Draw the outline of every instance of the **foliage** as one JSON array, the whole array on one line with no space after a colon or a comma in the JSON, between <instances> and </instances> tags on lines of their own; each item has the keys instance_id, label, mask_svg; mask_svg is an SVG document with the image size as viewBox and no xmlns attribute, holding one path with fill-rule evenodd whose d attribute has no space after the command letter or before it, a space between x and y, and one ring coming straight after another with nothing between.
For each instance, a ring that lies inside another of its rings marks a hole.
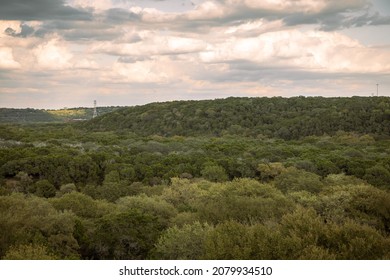
<instances>
[{"instance_id":1,"label":"foliage","mask_svg":"<svg viewBox=\"0 0 390 280\"><path fill-rule=\"evenodd\" d=\"M157 217L158 223L165 227L170 226L172 219L177 215L177 211L175 207L171 204L164 200L160 197L149 197L143 194L137 196L130 196L121 198L117 201L118 209L121 211L133 210L137 210L144 214L149 214Z\"/></svg>"},{"instance_id":2,"label":"foliage","mask_svg":"<svg viewBox=\"0 0 390 280\"><path fill-rule=\"evenodd\" d=\"M25 197L19 193L13 195L0 197L0 209L2 214L0 220L0 228L2 233L0 239L0 255L2 256L8 251L11 246L16 246L28 243L40 243L45 245L60 258L78 258L78 245L73 235L75 220L75 216L68 212L58 212L44 199L36 197Z\"/></svg>"},{"instance_id":3,"label":"foliage","mask_svg":"<svg viewBox=\"0 0 390 280\"><path fill-rule=\"evenodd\" d=\"M186 260L191 260L202 259L205 254L205 240L212 227L207 224L202 224L198 222L191 224L187 224L180 228L176 226L171 227L162 234L156 244L156 247L154 251L154 258L161 259L169 259L173 260L177 259Z\"/></svg>"},{"instance_id":4,"label":"foliage","mask_svg":"<svg viewBox=\"0 0 390 280\"><path fill-rule=\"evenodd\" d=\"M56 190L54 186L47 180L40 180L36 182L33 187L37 196L48 198L50 197L54 197L56 194Z\"/></svg>"},{"instance_id":5,"label":"foliage","mask_svg":"<svg viewBox=\"0 0 390 280\"><path fill-rule=\"evenodd\" d=\"M223 167L216 165L207 165L201 172L202 177L213 182L222 182L228 180L228 176L227 176L226 172Z\"/></svg>"},{"instance_id":6,"label":"foliage","mask_svg":"<svg viewBox=\"0 0 390 280\"><path fill-rule=\"evenodd\" d=\"M92 118L93 114L93 108L74 108L54 110L26 109L16 109L0 108L0 123L37 123L42 122L46 123L51 122L62 122L76 120L87 120ZM111 112L120 108L121 107L100 107L97 108L99 116Z\"/></svg>"},{"instance_id":7,"label":"foliage","mask_svg":"<svg viewBox=\"0 0 390 280\"><path fill-rule=\"evenodd\" d=\"M59 258L49 252L46 246L42 245L30 244L26 244L28 245L11 246L3 258L5 260L54 260Z\"/></svg>"},{"instance_id":8,"label":"foliage","mask_svg":"<svg viewBox=\"0 0 390 280\"><path fill-rule=\"evenodd\" d=\"M94 258L101 259L145 259L157 240L159 234L162 229L162 225L158 223L156 216L141 213L135 210L129 210L124 212L118 212L106 215L99 219L96 223L96 230L93 238L94 252Z\"/></svg>"},{"instance_id":9,"label":"foliage","mask_svg":"<svg viewBox=\"0 0 390 280\"><path fill-rule=\"evenodd\" d=\"M389 98L299 98L229 98L224 100L159 103L117 110L85 123L0 124L0 259L367 259L390 259L390 191ZM73 111L55 112L60 118L85 111Z\"/></svg>"},{"instance_id":10,"label":"foliage","mask_svg":"<svg viewBox=\"0 0 390 280\"><path fill-rule=\"evenodd\" d=\"M314 193L318 193L322 189L323 185L320 179L320 176L303 170L299 170L295 168L291 167L284 172L275 178L275 186L283 192L294 191L306 191Z\"/></svg>"},{"instance_id":11,"label":"foliage","mask_svg":"<svg viewBox=\"0 0 390 280\"><path fill-rule=\"evenodd\" d=\"M86 218L97 218L101 217L106 214L115 209L114 205L111 205L105 201L95 200L88 196L84 194L77 192L70 192L72 193L65 194L59 198L53 198L49 201L53 206L53 207L59 211L63 211L67 210L71 211L79 217Z\"/></svg>"},{"instance_id":12,"label":"foliage","mask_svg":"<svg viewBox=\"0 0 390 280\"><path fill-rule=\"evenodd\" d=\"M389 135L390 119L389 115L390 101L389 97L363 97L341 98L305 97L284 98L274 97L272 98L231 98L215 100L193 101L180 101L160 103L154 103L142 106L120 109L108 114L90 121L86 126L101 130L119 130L128 129L144 136L156 134L163 136L181 135L186 136L204 136L241 135L255 137L260 134L269 137L275 137L287 140L298 139L305 136L326 134L335 135L338 131L355 132L367 134L372 133L382 135ZM367 142L367 138L363 138L359 140ZM348 139L340 139L344 141L351 141Z\"/></svg>"}]
</instances>

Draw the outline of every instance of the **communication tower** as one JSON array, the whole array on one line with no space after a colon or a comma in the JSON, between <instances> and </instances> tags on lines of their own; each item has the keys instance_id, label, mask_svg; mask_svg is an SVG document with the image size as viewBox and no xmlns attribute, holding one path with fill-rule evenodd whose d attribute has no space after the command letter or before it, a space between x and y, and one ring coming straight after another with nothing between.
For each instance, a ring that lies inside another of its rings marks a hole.
<instances>
[{"instance_id":1,"label":"communication tower","mask_svg":"<svg viewBox=\"0 0 390 280\"><path fill-rule=\"evenodd\" d=\"M94 100L94 104L93 117L94 118L98 116L97 111L96 104L97 104L96 100Z\"/></svg>"}]
</instances>

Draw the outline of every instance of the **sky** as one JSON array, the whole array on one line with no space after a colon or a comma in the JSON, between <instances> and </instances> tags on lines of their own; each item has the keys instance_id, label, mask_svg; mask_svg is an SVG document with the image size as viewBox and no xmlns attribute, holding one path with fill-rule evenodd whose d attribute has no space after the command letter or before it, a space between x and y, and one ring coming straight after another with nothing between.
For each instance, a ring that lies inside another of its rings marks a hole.
<instances>
[{"instance_id":1,"label":"sky","mask_svg":"<svg viewBox=\"0 0 390 280\"><path fill-rule=\"evenodd\" d=\"M382 96L390 96L390 0L166 0L0 0L0 107L54 109L69 107L92 107L95 99L99 106L129 106L171 100L193 100L223 98L233 96L263 97L280 96L286 97L299 96L370 96L378 93Z\"/></svg>"}]
</instances>

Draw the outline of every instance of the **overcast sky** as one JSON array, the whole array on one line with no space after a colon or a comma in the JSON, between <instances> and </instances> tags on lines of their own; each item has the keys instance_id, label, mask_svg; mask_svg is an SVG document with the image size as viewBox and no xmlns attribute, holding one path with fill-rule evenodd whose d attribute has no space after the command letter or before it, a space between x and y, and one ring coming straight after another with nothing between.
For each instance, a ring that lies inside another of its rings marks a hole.
<instances>
[{"instance_id":1,"label":"overcast sky","mask_svg":"<svg viewBox=\"0 0 390 280\"><path fill-rule=\"evenodd\" d=\"M380 95L390 96L390 0L154 0L0 0L0 107L31 108L53 108L93 106L93 100L97 100L98 106L143 104L157 101L220 98L232 96L354 96L369 96L376 92L378 82Z\"/></svg>"}]
</instances>

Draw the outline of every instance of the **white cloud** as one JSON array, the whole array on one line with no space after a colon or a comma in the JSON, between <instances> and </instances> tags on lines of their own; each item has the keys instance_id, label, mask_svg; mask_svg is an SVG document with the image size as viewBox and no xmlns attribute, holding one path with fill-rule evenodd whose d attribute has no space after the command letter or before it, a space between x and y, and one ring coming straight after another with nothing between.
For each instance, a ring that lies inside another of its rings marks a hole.
<instances>
[{"instance_id":1,"label":"white cloud","mask_svg":"<svg viewBox=\"0 0 390 280\"><path fill-rule=\"evenodd\" d=\"M173 13L166 13L154 8L147 8L141 9L133 8L130 10L137 11L136 13L142 15L142 19L144 22L157 23L164 22L168 22L172 21L176 19L178 15Z\"/></svg>"},{"instance_id":2,"label":"white cloud","mask_svg":"<svg viewBox=\"0 0 390 280\"><path fill-rule=\"evenodd\" d=\"M62 41L58 38L53 38L45 42L41 43L32 50L33 55L35 56L39 67L45 69L58 69L56 70L70 68L72 65L70 61L73 57L72 53L66 48L66 43Z\"/></svg>"},{"instance_id":3,"label":"white cloud","mask_svg":"<svg viewBox=\"0 0 390 280\"><path fill-rule=\"evenodd\" d=\"M40 71L75 69L79 68L87 70L88 69L97 69L101 66L95 61L97 57L89 53L87 47L75 44L71 45L63 39L57 35L45 37L44 38L32 37L27 38L7 36L3 37L0 37L0 68L5 68L12 69L19 68L27 73L29 71L35 72Z\"/></svg>"},{"instance_id":4,"label":"white cloud","mask_svg":"<svg viewBox=\"0 0 390 280\"><path fill-rule=\"evenodd\" d=\"M133 64L119 63L115 63L113 69L114 74L119 75L121 80L125 82L146 83L159 83L164 81L167 77L166 73L162 73L157 70L158 65L156 63L149 61L145 62L143 61L141 62L137 62Z\"/></svg>"},{"instance_id":5,"label":"white cloud","mask_svg":"<svg viewBox=\"0 0 390 280\"><path fill-rule=\"evenodd\" d=\"M118 62L114 63L113 67L111 72L106 74L106 78L111 81L123 82L132 83L167 83L175 79L181 78L174 64L171 63L169 59L160 58L162 59L149 60L147 61L138 61L134 63L122 63Z\"/></svg>"},{"instance_id":6,"label":"white cloud","mask_svg":"<svg viewBox=\"0 0 390 280\"><path fill-rule=\"evenodd\" d=\"M1 47L0 45L0 69L15 69L20 68L20 64L14 59L12 49L8 47Z\"/></svg>"},{"instance_id":7,"label":"white cloud","mask_svg":"<svg viewBox=\"0 0 390 280\"><path fill-rule=\"evenodd\" d=\"M170 35L163 35L152 31L140 32L139 35L140 41L133 43L126 43L110 42L96 43L92 45L91 50L92 52L99 53L99 52L113 54L121 56L141 56L141 57L157 55L163 55L178 54L198 52L205 49L208 45L201 40L197 39Z\"/></svg>"},{"instance_id":8,"label":"white cloud","mask_svg":"<svg viewBox=\"0 0 390 280\"><path fill-rule=\"evenodd\" d=\"M245 1L237 0L227 0L226 3L228 5L236 5L234 6L244 5L250 8L255 9L262 9L275 11L306 12L317 12L324 8L329 1L319 0L296 0L292 1L278 0L265 0L261 1L253 0L243 0Z\"/></svg>"},{"instance_id":9,"label":"white cloud","mask_svg":"<svg viewBox=\"0 0 390 280\"><path fill-rule=\"evenodd\" d=\"M322 11L330 9L335 10L351 8L356 8L364 6L368 2L365 0L346 0L342 1L338 0L264 0L260 1L256 0L226 0L219 2L224 2L226 6L245 6L251 9L257 9L273 11L279 11L285 13L293 13L297 12L310 13L318 13Z\"/></svg>"},{"instance_id":10,"label":"white cloud","mask_svg":"<svg viewBox=\"0 0 390 280\"><path fill-rule=\"evenodd\" d=\"M186 17L190 20L202 20L214 18L221 18L225 16L229 11L230 9L226 6L220 4L220 3L213 1L207 1L202 3L193 10L186 13Z\"/></svg>"},{"instance_id":11,"label":"white cloud","mask_svg":"<svg viewBox=\"0 0 390 280\"><path fill-rule=\"evenodd\" d=\"M263 19L259 19L261 20L256 20L242 23L242 24L233 25L226 28L221 28L223 29L218 32L222 32L229 36L252 37L268 32L272 31L276 31L281 29L285 26L281 20L269 21Z\"/></svg>"},{"instance_id":12,"label":"white cloud","mask_svg":"<svg viewBox=\"0 0 390 280\"><path fill-rule=\"evenodd\" d=\"M89 69L99 69L99 64L95 61L93 59L83 58L81 59L77 59L74 63L74 68Z\"/></svg>"},{"instance_id":13,"label":"white cloud","mask_svg":"<svg viewBox=\"0 0 390 280\"><path fill-rule=\"evenodd\" d=\"M113 7L113 4L111 0L68 0L69 5L73 6L74 7L89 8L93 8L97 10L105 10L109 9Z\"/></svg>"},{"instance_id":14,"label":"white cloud","mask_svg":"<svg viewBox=\"0 0 390 280\"><path fill-rule=\"evenodd\" d=\"M207 63L217 63L233 61L244 60L257 63L263 66L274 67L295 67L298 69L304 69L308 71L364 73L365 72L390 72L390 52L382 51L380 55L375 55L375 50L366 47L360 44L355 40L335 32L331 33L316 31L282 30L283 31L270 32L251 38L245 38L233 37L222 43L213 45L206 51L200 53L200 59Z\"/></svg>"},{"instance_id":15,"label":"white cloud","mask_svg":"<svg viewBox=\"0 0 390 280\"><path fill-rule=\"evenodd\" d=\"M5 31L9 28L13 30L17 33L21 32L21 26L20 28L21 22L19 21L6 21L0 20L0 38L4 38L8 36L9 35L6 35Z\"/></svg>"}]
</instances>

